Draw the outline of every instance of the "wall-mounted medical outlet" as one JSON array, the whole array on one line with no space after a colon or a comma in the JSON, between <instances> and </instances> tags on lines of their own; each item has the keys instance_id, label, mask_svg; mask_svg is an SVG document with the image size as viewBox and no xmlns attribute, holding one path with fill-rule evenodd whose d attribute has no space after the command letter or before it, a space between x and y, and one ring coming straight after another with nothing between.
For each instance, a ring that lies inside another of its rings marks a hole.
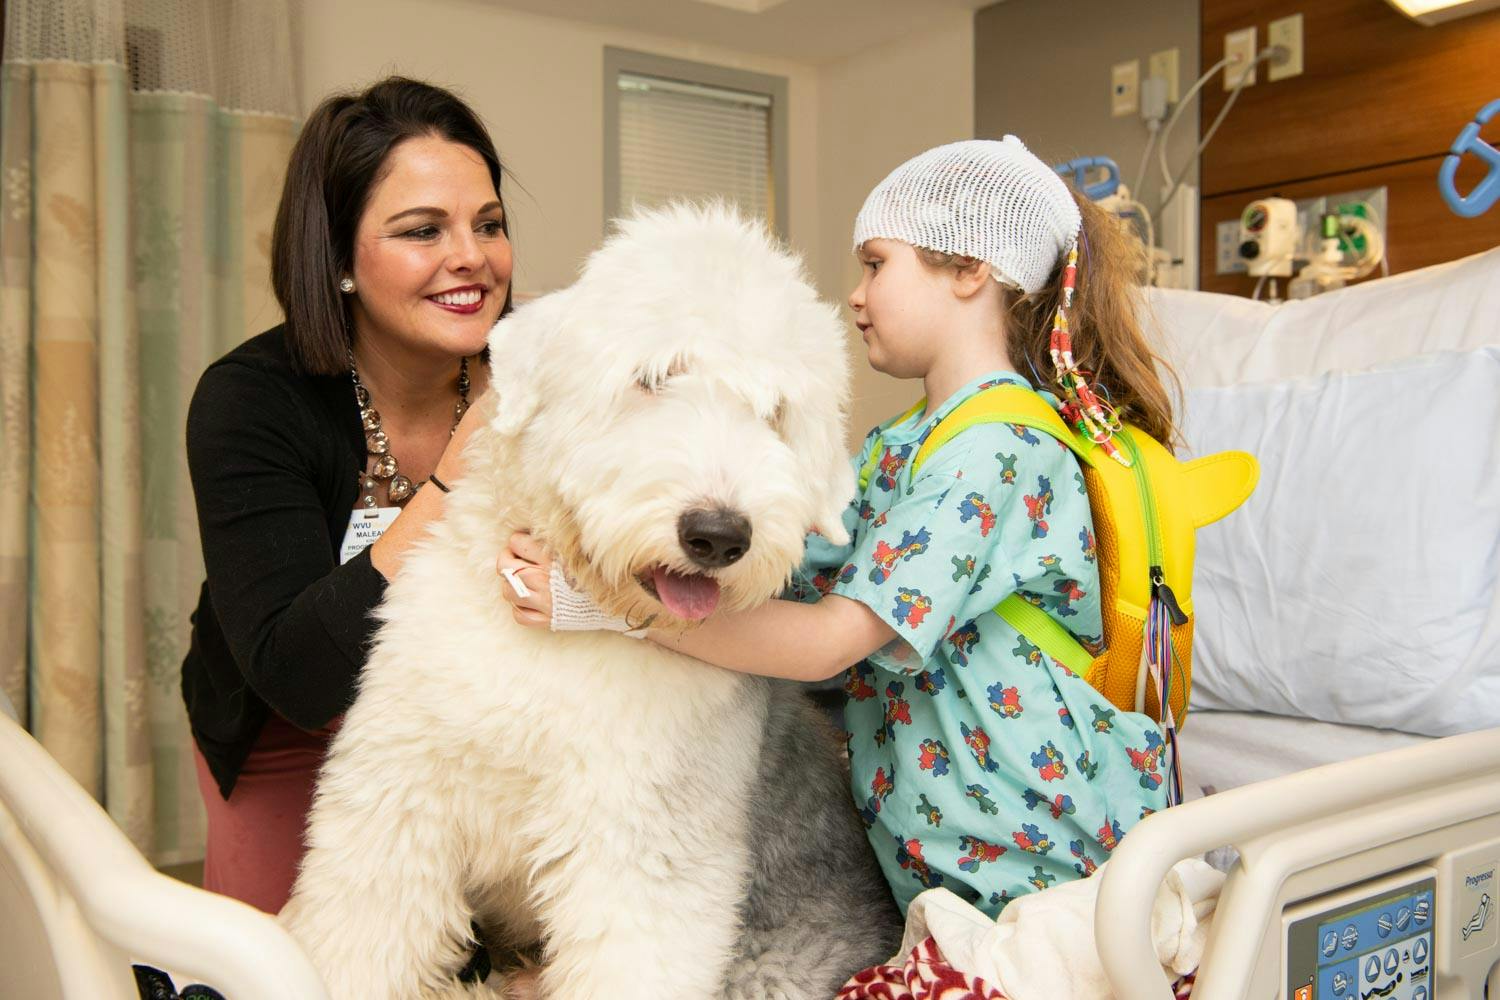
<instances>
[{"instance_id":1,"label":"wall-mounted medical outlet","mask_svg":"<svg viewBox=\"0 0 1500 1000\"><path fill-rule=\"evenodd\" d=\"M1147 77L1160 77L1167 81L1167 89L1166 98L1168 102L1175 103L1179 100L1179 49L1172 48L1152 53L1148 59Z\"/></svg>"},{"instance_id":2,"label":"wall-mounted medical outlet","mask_svg":"<svg viewBox=\"0 0 1500 1000\"><path fill-rule=\"evenodd\" d=\"M1240 221L1236 218L1219 222L1215 230L1215 274L1220 275L1247 273L1248 268L1246 262L1238 253Z\"/></svg>"},{"instance_id":3,"label":"wall-mounted medical outlet","mask_svg":"<svg viewBox=\"0 0 1500 1000\"><path fill-rule=\"evenodd\" d=\"M1357 216L1367 220L1378 234L1383 244L1387 239L1386 227L1388 188L1381 187L1348 191L1295 200L1298 244L1294 260L1300 262L1311 259L1319 250L1321 218L1326 214ZM1246 263L1239 253L1241 219L1217 222L1215 229L1215 275L1247 273ZM1365 255L1368 248L1365 237L1352 226L1340 231L1340 241L1344 264L1354 265Z\"/></svg>"},{"instance_id":4,"label":"wall-mounted medical outlet","mask_svg":"<svg viewBox=\"0 0 1500 1000\"><path fill-rule=\"evenodd\" d=\"M1137 58L1128 61L1115 64L1112 69L1111 88L1111 112L1113 117L1121 117L1138 113L1139 107L1140 63Z\"/></svg>"},{"instance_id":5,"label":"wall-mounted medical outlet","mask_svg":"<svg viewBox=\"0 0 1500 1000\"><path fill-rule=\"evenodd\" d=\"M1267 73L1268 81L1276 81L1302 74L1304 70L1303 35L1303 16L1298 13L1269 23L1267 37L1268 45L1281 46L1287 50L1287 55L1280 59L1271 59Z\"/></svg>"},{"instance_id":6,"label":"wall-mounted medical outlet","mask_svg":"<svg viewBox=\"0 0 1500 1000\"><path fill-rule=\"evenodd\" d=\"M1227 33L1224 39L1224 56L1228 61L1224 69L1223 86L1226 91L1235 89L1244 77L1244 86L1252 86L1256 81L1256 69L1254 61L1256 52L1256 29L1254 26Z\"/></svg>"},{"instance_id":7,"label":"wall-mounted medical outlet","mask_svg":"<svg viewBox=\"0 0 1500 1000\"><path fill-rule=\"evenodd\" d=\"M1253 276L1289 277L1293 274L1294 262L1300 240L1297 206L1289 199L1277 197L1258 198L1248 204L1241 215L1239 255L1246 259L1249 273Z\"/></svg>"},{"instance_id":8,"label":"wall-mounted medical outlet","mask_svg":"<svg viewBox=\"0 0 1500 1000\"><path fill-rule=\"evenodd\" d=\"M1386 219L1387 215L1388 189L1384 187L1370 189L1362 189L1331 194L1322 199L1314 199L1307 206L1310 214L1315 218L1320 218L1325 213L1359 217L1367 221L1376 232L1382 245L1387 243ZM1345 262L1351 264L1363 257L1367 250L1366 238L1353 226L1340 232L1340 242Z\"/></svg>"},{"instance_id":9,"label":"wall-mounted medical outlet","mask_svg":"<svg viewBox=\"0 0 1500 1000\"><path fill-rule=\"evenodd\" d=\"M1379 243L1384 244L1386 237L1385 219L1388 194L1387 188L1361 189L1296 200L1298 230L1300 234L1298 259L1311 259L1317 252L1321 236L1321 219L1326 214L1357 217L1366 220L1378 235ZM1367 239L1359 226L1349 225L1340 229L1340 245L1345 264L1354 264L1364 257L1368 249Z\"/></svg>"}]
</instances>

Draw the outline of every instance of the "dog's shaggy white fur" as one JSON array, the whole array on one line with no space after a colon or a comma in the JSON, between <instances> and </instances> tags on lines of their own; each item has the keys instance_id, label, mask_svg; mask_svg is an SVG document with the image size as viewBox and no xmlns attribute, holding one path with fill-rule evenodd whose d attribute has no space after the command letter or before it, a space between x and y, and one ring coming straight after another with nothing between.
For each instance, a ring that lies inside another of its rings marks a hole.
<instances>
[{"instance_id":1,"label":"dog's shaggy white fur","mask_svg":"<svg viewBox=\"0 0 1500 1000\"><path fill-rule=\"evenodd\" d=\"M722 608L748 608L777 594L800 559L809 527L838 542L853 477L842 448L847 379L844 333L835 311L817 300L795 259L724 208L675 208L630 219L589 259L577 284L518 309L492 332L493 415L465 450L466 476L446 499L447 512L391 584L358 696L330 750L309 822L309 851L284 918L339 997L380 998L481 995L453 980L471 948L471 917L515 946L542 945L541 996L571 1000L830 996L848 973L891 955L901 928L852 807L828 724L791 688L710 667L648 642L606 633L551 634L514 624L494 564L510 532L528 526L552 547L561 566L609 610L666 627L686 627L658 586L687 580L698 596L718 585ZM739 559L713 566L686 549L684 515L705 511L745 527Z\"/></svg>"}]
</instances>

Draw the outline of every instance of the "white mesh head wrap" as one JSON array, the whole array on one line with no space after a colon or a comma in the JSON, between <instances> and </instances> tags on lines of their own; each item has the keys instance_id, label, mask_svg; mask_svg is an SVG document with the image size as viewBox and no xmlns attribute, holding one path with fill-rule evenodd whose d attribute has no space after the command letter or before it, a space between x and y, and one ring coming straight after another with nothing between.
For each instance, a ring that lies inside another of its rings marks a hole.
<instances>
[{"instance_id":1,"label":"white mesh head wrap","mask_svg":"<svg viewBox=\"0 0 1500 1000\"><path fill-rule=\"evenodd\" d=\"M898 167L872 190L855 220L854 248L873 238L889 238L937 251L973 257L990 263L997 279L1031 294L1043 287L1062 254L1075 242L1082 221L1077 205L1062 178L1033 154L1013 135L1000 140L967 140L930 149Z\"/></svg>"}]
</instances>

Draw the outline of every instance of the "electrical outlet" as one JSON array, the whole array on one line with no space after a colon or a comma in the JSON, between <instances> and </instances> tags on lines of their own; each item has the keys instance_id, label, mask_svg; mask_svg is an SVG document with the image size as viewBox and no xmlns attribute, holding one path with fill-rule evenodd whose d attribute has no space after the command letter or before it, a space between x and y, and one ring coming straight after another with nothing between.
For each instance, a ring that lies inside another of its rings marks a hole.
<instances>
[{"instance_id":1,"label":"electrical outlet","mask_svg":"<svg viewBox=\"0 0 1500 1000\"><path fill-rule=\"evenodd\" d=\"M1215 229L1216 245L1215 261L1216 259L1215 273L1220 275L1247 273L1247 263L1238 255L1240 220L1236 219L1218 222Z\"/></svg>"},{"instance_id":2,"label":"electrical outlet","mask_svg":"<svg viewBox=\"0 0 1500 1000\"><path fill-rule=\"evenodd\" d=\"M1147 76L1164 78L1167 82L1167 102L1176 103L1179 99L1179 49L1173 48L1153 53L1149 56Z\"/></svg>"},{"instance_id":3,"label":"electrical outlet","mask_svg":"<svg viewBox=\"0 0 1500 1000\"><path fill-rule=\"evenodd\" d=\"M1302 74L1304 70L1303 29L1303 15L1298 13L1269 23L1267 39L1269 45L1279 45L1288 49L1288 55L1283 61L1271 60L1267 73L1268 81L1272 82Z\"/></svg>"},{"instance_id":4,"label":"electrical outlet","mask_svg":"<svg viewBox=\"0 0 1500 1000\"><path fill-rule=\"evenodd\" d=\"M1139 111L1139 97L1140 63L1138 59L1115 64L1112 69L1111 102L1111 112L1113 117L1119 117L1135 114Z\"/></svg>"},{"instance_id":5,"label":"electrical outlet","mask_svg":"<svg viewBox=\"0 0 1500 1000\"><path fill-rule=\"evenodd\" d=\"M1252 26L1225 34L1224 42L1224 54L1228 62L1224 69L1223 86L1226 91L1235 89L1244 76L1244 86L1252 86L1256 81L1255 63L1256 45L1256 28Z\"/></svg>"}]
</instances>

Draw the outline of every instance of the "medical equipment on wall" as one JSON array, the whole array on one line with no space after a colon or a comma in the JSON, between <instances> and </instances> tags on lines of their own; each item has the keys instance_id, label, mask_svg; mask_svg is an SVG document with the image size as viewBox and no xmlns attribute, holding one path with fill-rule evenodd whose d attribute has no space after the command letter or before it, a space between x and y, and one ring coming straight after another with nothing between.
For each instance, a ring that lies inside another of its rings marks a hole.
<instances>
[{"instance_id":1,"label":"medical equipment on wall","mask_svg":"<svg viewBox=\"0 0 1500 1000\"><path fill-rule=\"evenodd\" d=\"M1252 200L1241 213L1235 255L1245 263L1248 274L1258 279L1251 297L1258 300L1269 279L1269 302L1279 302L1276 279L1297 276L1287 284L1288 298L1299 299L1335 289L1372 274L1377 267L1388 269L1379 213L1374 203L1383 193L1377 189L1372 200L1328 203L1321 199L1300 203L1279 196Z\"/></svg>"},{"instance_id":2,"label":"medical equipment on wall","mask_svg":"<svg viewBox=\"0 0 1500 1000\"><path fill-rule=\"evenodd\" d=\"M1118 164L1108 156L1085 156L1053 165L1054 170L1068 180L1074 188L1105 210L1115 215L1131 227L1147 251L1145 284L1159 284L1157 277L1164 266L1171 263L1171 255L1161 248L1155 246L1156 234L1152 217L1146 207L1134 198L1130 188L1124 184Z\"/></svg>"},{"instance_id":3,"label":"medical equipment on wall","mask_svg":"<svg viewBox=\"0 0 1500 1000\"><path fill-rule=\"evenodd\" d=\"M1342 287L1347 283L1340 237L1339 216L1326 213L1322 218L1321 238L1319 251L1298 273L1296 279L1288 283L1288 299L1301 299Z\"/></svg>"},{"instance_id":4,"label":"medical equipment on wall","mask_svg":"<svg viewBox=\"0 0 1500 1000\"><path fill-rule=\"evenodd\" d=\"M1247 263L1248 273L1253 277L1267 276L1286 277L1292 274L1293 257L1297 243L1297 213L1295 204L1289 199L1272 197L1254 200L1241 214L1239 254Z\"/></svg>"},{"instance_id":5,"label":"medical equipment on wall","mask_svg":"<svg viewBox=\"0 0 1500 1000\"><path fill-rule=\"evenodd\" d=\"M1440 192L1452 211L1463 218L1473 218L1483 214L1500 201L1500 150L1480 138L1480 129L1493 118L1500 115L1500 98L1487 105L1462 129L1439 168L1438 183ZM1463 156L1470 152L1487 164L1488 172L1468 195L1459 195L1455 183L1456 172Z\"/></svg>"},{"instance_id":6,"label":"medical equipment on wall","mask_svg":"<svg viewBox=\"0 0 1500 1000\"><path fill-rule=\"evenodd\" d=\"M1192 190L1185 180L1249 81L1248 66L1223 107L1199 143L1193 155L1174 178L1165 156L1169 134L1193 99L1218 72L1231 64L1227 56L1201 75L1177 103L1169 119L1166 80L1151 78L1142 87L1142 114L1150 133L1132 182L1129 186L1115 161L1105 156L1086 156L1053 165L1055 170L1086 196L1130 225L1146 249L1144 283L1166 287L1196 285L1196 203L1187 211L1179 209L1174 217L1166 211L1181 190ZM1138 199L1153 149L1159 154L1163 197L1159 213L1166 231L1159 234L1151 213ZM1284 47L1271 45L1255 55L1251 66L1287 55ZM1155 245L1160 234L1164 247Z\"/></svg>"}]
</instances>

